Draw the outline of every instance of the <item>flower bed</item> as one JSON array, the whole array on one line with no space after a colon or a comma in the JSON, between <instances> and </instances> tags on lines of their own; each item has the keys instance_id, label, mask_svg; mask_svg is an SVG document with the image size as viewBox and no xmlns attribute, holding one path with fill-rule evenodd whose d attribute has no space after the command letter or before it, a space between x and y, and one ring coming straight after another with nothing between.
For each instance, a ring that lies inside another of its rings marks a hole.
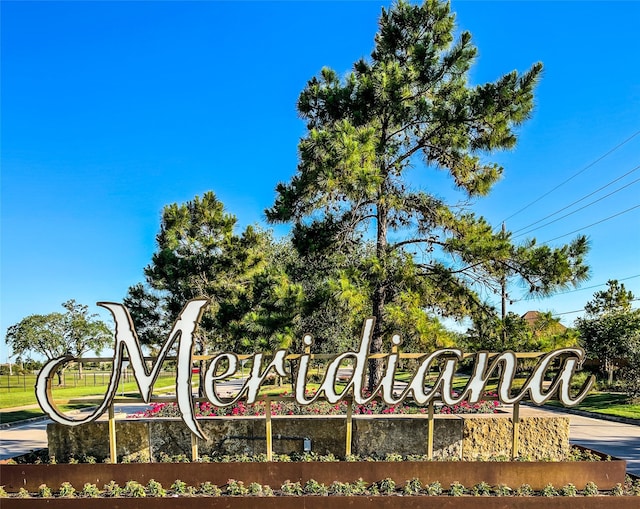
<instances>
[{"instance_id":1,"label":"flower bed","mask_svg":"<svg viewBox=\"0 0 640 509\"><path fill-rule=\"evenodd\" d=\"M335 404L330 404L325 401L319 401L309 405L303 406L288 400L271 401L271 414L275 416L282 415L344 415L347 411L348 402L343 400ZM217 407L206 401L196 403L195 412L196 417L243 416L265 416L265 403L261 401L248 405L241 401L228 407ZM367 415L428 414L428 407L407 404L389 405L378 401L374 400L366 405L353 405L353 415ZM500 405L497 400L484 400L473 405L465 401L453 406L439 405L434 408L434 413L447 415L464 414L486 414L497 413ZM129 418L166 418L181 417L176 403L152 403L147 410L134 413L127 416ZM281 398L290 398L291 394L283 393Z\"/></svg>"}]
</instances>

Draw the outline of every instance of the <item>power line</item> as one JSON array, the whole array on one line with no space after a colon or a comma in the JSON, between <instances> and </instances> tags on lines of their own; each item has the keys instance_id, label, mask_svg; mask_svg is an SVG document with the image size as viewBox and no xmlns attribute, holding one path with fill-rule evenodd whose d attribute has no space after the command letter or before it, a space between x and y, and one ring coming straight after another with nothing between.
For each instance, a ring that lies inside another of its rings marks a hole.
<instances>
[{"instance_id":1,"label":"power line","mask_svg":"<svg viewBox=\"0 0 640 509\"><path fill-rule=\"evenodd\" d=\"M637 131L628 138L598 158L576 173L550 190L501 221L504 222L522 212L531 206L544 198L559 188L587 170L612 153L617 150L630 141L636 136L640 134L640 130Z\"/></svg>"},{"instance_id":2,"label":"power line","mask_svg":"<svg viewBox=\"0 0 640 509\"><path fill-rule=\"evenodd\" d=\"M513 237L517 238L528 234L532 232L545 227L580 211L618 192L640 181L640 178L639 178L589 203L564 215L557 218L544 224L531 229Z\"/></svg>"},{"instance_id":3,"label":"power line","mask_svg":"<svg viewBox=\"0 0 640 509\"><path fill-rule=\"evenodd\" d=\"M512 233L517 233L527 229L567 209L591 196L606 188L634 172L640 169L640 165L639 165L617 178L604 185L592 192L546 216L528 225L518 229Z\"/></svg>"},{"instance_id":4,"label":"power line","mask_svg":"<svg viewBox=\"0 0 640 509\"><path fill-rule=\"evenodd\" d=\"M571 314L579 313L584 311L584 309L581 309L579 310L565 312L552 314L554 315L551 316L560 316L564 315Z\"/></svg>"},{"instance_id":5,"label":"power line","mask_svg":"<svg viewBox=\"0 0 640 509\"><path fill-rule=\"evenodd\" d=\"M602 283L598 284L589 286L565 291L556 293L555 293L549 297L553 297L570 293L592 289L605 286L609 283ZM615 280L620 282L640 277L640 274L635 275L623 278L610 278L610 280ZM524 298L510 301L513 303L522 302L532 300L531 298Z\"/></svg>"},{"instance_id":6,"label":"power line","mask_svg":"<svg viewBox=\"0 0 640 509\"><path fill-rule=\"evenodd\" d=\"M578 232L609 220L624 214L633 210L640 207L640 204L629 208L625 210L613 215L573 231L564 234L545 241L541 244L546 244L553 241L558 239Z\"/></svg>"},{"instance_id":7,"label":"power line","mask_svg":"<svg viewBox=\"0 0 640 509\"><path fill-rule=\"evenodd\" d=\"M571 311L570 311L559 313L555 313L551 316L559 316L563 315L579 313L585 311L584 307L583 309L582 309ZM635 298L637 299L633 299L629 302L633 302L640 301L640 298Z\"/></svg>"}]
</instances>

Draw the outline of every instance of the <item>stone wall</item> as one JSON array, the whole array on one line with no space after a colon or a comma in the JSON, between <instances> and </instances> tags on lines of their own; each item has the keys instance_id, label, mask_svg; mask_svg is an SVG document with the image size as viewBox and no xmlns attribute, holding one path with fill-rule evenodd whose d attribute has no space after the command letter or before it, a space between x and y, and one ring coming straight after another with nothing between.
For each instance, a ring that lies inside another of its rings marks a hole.
<instances>
[{"instance_id":1,"label":"stone wall","mask_svg":"<svg viewBox=\"0 0 640 509\"><path fill-rule=\"evenodd\" d=\"M513 425L510 415L435 416L433 457L471 460L501 457L510 458ZM412 454L427 454L428 418L422 415L401 415L367 416L353 416L352 452L359 455ZM116 422L116 442L119 461L152 460L157 462L162 454L191 456L191 435L181 420L133 419ZM346 421L343 416L279 416L272 419L273 450L277 455L303 451L304 438L310 438L312 451L321 454L332 453L340 458L345 453ZM257 454L266 452L265 429L265 418L247 417L199 419L207 440L198 440L199 455L228 454ZM569 452L569 419L565 417L521 417L518 446L520 455L531 460L564 460ZM92 455L99 463L109 457L108 422L95 422L73 427L51 423L47 428L49 453L59 461L68 461L71 456L80 459Z\"/></svg>"}]
</instances>

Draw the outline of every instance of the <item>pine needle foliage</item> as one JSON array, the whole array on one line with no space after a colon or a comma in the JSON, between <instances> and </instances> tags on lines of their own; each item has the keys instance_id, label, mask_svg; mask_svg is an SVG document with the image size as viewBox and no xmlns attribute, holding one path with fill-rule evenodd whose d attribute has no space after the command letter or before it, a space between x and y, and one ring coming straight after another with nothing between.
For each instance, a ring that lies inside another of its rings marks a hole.
<instances>
[{"instance_id":1,"label":"pine needle foliage","mask_svg":"<svg viewBox=\"0 0 640 509\"><path fill-rule=\"evenodd\" d=\"M371 57L354 62L352 71L343 78L327 66L308 82L296 104L308 130L299 143L299 165L289 183L279 183L274 205L265 212L272 223L293 223L293 241L300 255L318 257L350 252L354 245L370 242L373 246L367 256L342 269L340 276L351 281L339 283L349 290L348 298L355 301L354 290L362 293L376 322L371 351L381 351L383 337L415 321L415 313L431 311L443 316L463 317L494 312L480 296L479 287L493 288L503 276L520 277L529 293L544 294L587 277L583 258L588 247L584 236L568 245L556 248L536 244L535 238L515 246L509 232L501 232L469 209L469 200L488 194L503 172L503 167L487 158L496 151L514 148L517 140L515 129L532 114L534 90L543 69L539 62L524 72L511 71L490 84L470 85L469 74L477 53L469 31L456 35L455 18L447 1L427 0L418 6L402 0L382 11ZM432 190L415 188L409 174L412 167L426 174L435 171L446 171L465 201L449 204ZM374 361L370 374L370 388L381 378L382 363ZM428 324L423 324L422 343L436 342Z\"/></svg>"}]
</instances>

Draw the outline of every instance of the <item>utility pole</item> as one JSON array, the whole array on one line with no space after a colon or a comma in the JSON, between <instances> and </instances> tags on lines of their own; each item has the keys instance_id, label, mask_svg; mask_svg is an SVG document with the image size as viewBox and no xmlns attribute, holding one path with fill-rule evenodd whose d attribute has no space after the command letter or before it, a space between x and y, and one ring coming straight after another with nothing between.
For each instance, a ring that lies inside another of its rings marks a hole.
<instances>
[{"instance_id":1,"label":"utility pole","mask_svg":"<svg viewBox=\"0 0 640 509\"><path fill-rule=\"evenodd\" d=\"M501 334L502 342L502 346L503 350L507 342L506 320L507 310L507 296L506 285L507 281L506 276L506 270L502 272L501 283L501 307L502 329ZM506 234L506 226L504 222L502 224L502 231L503 235Z\"/></svg>"}]
</instances>

